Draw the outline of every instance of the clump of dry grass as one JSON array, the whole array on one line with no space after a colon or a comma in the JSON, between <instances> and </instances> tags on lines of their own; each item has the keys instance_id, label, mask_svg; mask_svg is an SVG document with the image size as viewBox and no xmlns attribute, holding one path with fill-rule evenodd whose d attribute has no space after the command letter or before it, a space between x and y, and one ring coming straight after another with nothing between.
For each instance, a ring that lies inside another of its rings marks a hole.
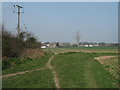
<instances>
[{"instance_id":1,"label":"clump of dry grass","mask_svg":"<svg viewBox=\"0 0 120 90\"><path fill-rule=\"evenodd\" d=\"M21 58L28 57L32 59L38 58L44 56L45 56L45 52L38 48L34 49L25 49L21 56Z\"/></svg>"}]
</instances>

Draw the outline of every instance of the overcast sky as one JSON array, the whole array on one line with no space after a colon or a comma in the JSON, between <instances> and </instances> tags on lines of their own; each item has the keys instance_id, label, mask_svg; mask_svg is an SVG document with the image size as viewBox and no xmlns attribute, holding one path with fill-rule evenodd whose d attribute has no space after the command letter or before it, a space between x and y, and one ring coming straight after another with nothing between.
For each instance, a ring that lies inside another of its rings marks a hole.
<instances>
[{"instance_id":1,"label":"overcast sky","mask_svg":"<svg viewBox=\"0 0 120 90\"><path fill-rule=\"evenodd\" d=\"M116 2L69 2L55 2L57 3L51 2L29 2L25 3L20 2L22 3L3 3L3 21L7 30L11 31L14 33L16 32L15 28L17 27L17 13L13 13L13 11L17 11L17 8L16 8L12 6L18 4L23 6L24 8L20 10L25 12L23 13L25 14L21 14L21 29L24 29L24 23L26 26L28 31L30 31L34 33L37 38L41 41L45 42L46 41L55 42L53 41L62 42L71 42L71 43L75 42L75 38L74 40L73 36L76 30L80 32L80 41L97 42L118 42L118 3Z\"/></svg>"}]
</instances>

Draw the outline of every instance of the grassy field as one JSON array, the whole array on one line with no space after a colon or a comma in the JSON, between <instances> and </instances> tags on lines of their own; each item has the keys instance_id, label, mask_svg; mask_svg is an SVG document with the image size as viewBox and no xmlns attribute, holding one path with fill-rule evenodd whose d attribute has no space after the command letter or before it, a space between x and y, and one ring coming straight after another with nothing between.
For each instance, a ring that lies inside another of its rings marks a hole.
<instances>
[{"instance_id":1,"label":"grassy field","mask_svg":"<svg viewBox=\"0 0 120 90\"><path fill-rule=\"evenodd\" d=\"M18 64L14 65L11 67L4 70L3 71L3 75L14 73L27 70L32 70L46 66L46 64L51 57L53 55L54 55L54 57L51 62L50 62L52 66L54 71L57 73L59 81L61 88L118 88L118 80L117 76L119 75L119 71L118 58L116 57L114 57L115 56L118 56L117 51L118 51L117 48L113 47L109 47L105 48L101 47L86 48L80 47L82 48L62 48L46 49L45 51L47 52L46 55L40 58L33 60L27 60L21 64ZM54 80L54 76L52 72L49 68L45 68L44 70L41 70L30 72L23 74L10 77L7 77L3 78L3 88L56 88L55 82ZM98 57L102 57L100 56L113 56L113 57L102 60L99 60L99 61L94 58ZM101 64L101 62L104 62L104 64ZM53 54L53 51L54 53L58 53L57 54Z\"/></svg>"},{"instance_id":2,"label":"grassy field","mask_svg":"<svg viewBox=\"0 0 120 90\"><path fill-rule=\"evenodd\" d=\"M88 53L83 53L79 52L81 53L68 53L56 55L56 56L53 60L52 64L55 70L57 71L59 79L60 79L60 83L63 88L113 88L117 87L117 80L114 79L112 75L108 74L110 73L104 69L104 68L98 61L94 60L94 56L95 57L102 55L111 55L109 54L104 54Z\"/></svg>"},{"instance_id":3,"label":"grassy field","mask_svg":"<svg viewBox=\"0 0 120 90\"><path fill-rule=\"evenodd\" d=\"M35 71L23 74L10 77L3 78L2 82L3 86L3 88L45 88L43 87L48 88L55 88L55 84L54 83L52 74L51 70L50 70L46 68L43 70ZM31 59L32 60L27 60L24 64L24 62L21 64L15 65L10 68L8 68L4 70L3 71L3 75L14 73L15 73L28 70L29 72L29 70L33 70L39 68L45 67L47 62L48 62L49 58L54 54L52 52L48 52L47 51L46 56L33 60Z\"/></svg>"}]
</instances>

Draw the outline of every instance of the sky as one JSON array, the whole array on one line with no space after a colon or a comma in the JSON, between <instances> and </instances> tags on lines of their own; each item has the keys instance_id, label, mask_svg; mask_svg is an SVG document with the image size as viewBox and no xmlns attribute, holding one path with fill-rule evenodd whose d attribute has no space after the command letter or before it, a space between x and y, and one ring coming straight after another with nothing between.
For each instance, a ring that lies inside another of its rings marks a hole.
<instances>
[{"instance_id":1,"label":"sky","mask_svg":"<svg viewBox=\"0 0 120 90\"><path fill-rule=\"evenodd\" d=\"M24 23L26 26L28 31L32 32L37 37L39 41L48 42L66 42L75 43L74 33L77 31L79 31L80 35L80 41L83 42L85 41L90 42L105 42L109 43L118 42L118 3L116 2L23 2L25 3L21 2L17 3L17 2L12 3L9 2L5 3L6 2L2 3L2 19L5 26L7 30L11 31L12 33L16 33L17 21L17 13L14 13L12 12L15 11L17 12L17 8L16 8L12 6L17 4L23 6L23 9L20 11L25 13L21 13L21 29L24 30Z\"/></svg>"}]
</instances>

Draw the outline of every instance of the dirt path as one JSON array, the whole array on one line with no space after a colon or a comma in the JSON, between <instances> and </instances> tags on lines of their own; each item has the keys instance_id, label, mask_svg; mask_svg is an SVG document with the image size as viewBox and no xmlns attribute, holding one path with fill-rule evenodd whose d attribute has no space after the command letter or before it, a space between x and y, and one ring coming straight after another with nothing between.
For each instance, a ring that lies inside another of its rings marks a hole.
<instances>
[{"instance_id":1,"label":"dirt path","mask_svg":"<svg viewBox=\"0 0 120 90\"><path fill-rule=\"evenodd\" d=\"M61 88L60 85L58 76L56 72L53 68L51 64L50 64L53 58L54 58L54 54L49 60L47 64L46 65L48 68L52 70L52 73L54 77L54 81L57 88Z\"/></svg>"},{"instance_id":2,"label":"dirt path","mask_svg":"<svg viewBox=\"0 0 120 90\"><path fill-rule=\"evenodd\" d=\"M43 70L47 67L43 67L41 68L40 68L32 70L25 71L14 73L6 75L0 76L0 78L3 78L13 76L22 74L35 71L42 70Z\"/></svg>"},{"instance_id":3,"label":"dirt path","mask_svg":"<svg viewBox=\"0 0 120 90\"><path fill-rule=\"evenodd\" d=\"M54 55L60 54L61 53L57 53L52 51L54 54L48 61L46 64L46 66L44 67L32 70L30 70L19 72L6 75L0 76L0 78L2 78L14 76L24 74L30 72L41 70L44 70L45 68L49 68L52 72L54 79L55 84L57 88L61 88L59 81L59 79L56 71L54 70L52 65L50 64L52 60L54 57ZM69 53L67 52L60 52L63 53Z\"/></svg>"},{"instance_id":4,"label":"dirt path","mask_svg":"<svg viewBox=\"0 0 120 90\"><path fill-rule=\"evenodd\" d=\"M0 80L2 78L9 77L17 75L24 74L30 72L41 70L45 70L43 69L47 68L47 66L40 68L37 69L24 71L15 73L5 75L1 76L0 75ZM49 63L50 63L50 61L46 62ZM51 59L50 57L49 61ZM54 53L54 52L53 51L53 53Z\"/></svg>"},{"instance_id":5,"label":"dirt path","mask_svg":"<svg viewBox=\"0 0 120 90\"><path fill-rule=\"evenodd\" d=\"M40 68L32 70L24 71L10 74L1 76L0 77L1 78L9 77L17 75L24 74L30 72L41 70L44 70L45 68L49 68L52 72L54 79L55 84L57 88L61 88L60 87L58 76L56 72L53 68L51 64L50 64L53 58L54 58L54 54L48 61L45 67ZM56 54L58 53L53 53Z\"/></svg>"}]
</instances>

